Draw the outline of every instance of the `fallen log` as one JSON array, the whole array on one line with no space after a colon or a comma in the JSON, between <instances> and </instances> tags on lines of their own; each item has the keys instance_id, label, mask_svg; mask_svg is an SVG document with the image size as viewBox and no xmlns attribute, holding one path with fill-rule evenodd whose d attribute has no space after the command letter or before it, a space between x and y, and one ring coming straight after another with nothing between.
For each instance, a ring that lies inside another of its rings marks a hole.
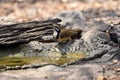
<instances>
[{"instance_id":1,"label":"fallen log","mask_svg":"<svg viewBox=\"0 0 120 80\"><path fill-rule=\"evenodd\" d=\"M59 26L59 24L56 24L62 20L58 19L51 19L53 20L40 21L36 21L21 23L14 24L8 25L0 25L0 46L9 46L16 45L24 43L27 43L33 40L37 40L43 42L49 41L48 42L54 41L54 39L51 39L47 40L43 39L43 36L46 36L53 35L54 29L54 28L56 25Z\"/></svg>"}]
</instances>

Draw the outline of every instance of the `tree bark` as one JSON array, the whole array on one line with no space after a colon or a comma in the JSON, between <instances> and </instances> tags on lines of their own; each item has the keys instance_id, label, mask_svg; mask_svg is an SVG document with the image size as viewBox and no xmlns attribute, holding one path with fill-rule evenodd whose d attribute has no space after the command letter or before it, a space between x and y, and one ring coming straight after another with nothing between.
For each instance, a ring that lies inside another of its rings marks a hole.
<instances>
[{"instance_id":1,"label":"tree bark","mask_svg":"<svg viewBox=\"0 0 120 80\"><path fill-rule=\"evenodd\" d=\"M53 20L40 21L36 21L21 23L14 24L8 25L0 25L0 46L9 46L16 45L20 44L27 43L33 40L37 40L43 42L50 41L54 41L54 39L49 40L45 40L41 37L48 35L53 35L54 28L52 27L56 26L54 24L58 25L59 26L57 23L61 21L60 19L51 19Z\"/></svg>"}]
</instances>

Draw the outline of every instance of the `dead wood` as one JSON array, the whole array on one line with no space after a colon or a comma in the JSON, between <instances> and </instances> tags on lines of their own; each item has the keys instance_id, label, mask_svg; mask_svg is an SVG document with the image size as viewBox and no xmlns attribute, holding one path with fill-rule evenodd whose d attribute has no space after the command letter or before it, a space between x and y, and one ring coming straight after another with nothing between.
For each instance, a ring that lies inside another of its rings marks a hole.
<instances>
[{"instance_id":1,"label":"dead wood","mask_svg":"<svg viewBox=\"0 0 120 80\"><path fill-rule=\"evenodd\" d=\"M21 23L14 24L8 25L0 25L0 46L10 46L20 44L27 43L33 40L37 40L42 42L46 42L47 41L45 40L41 37L48 35L53 35L53 31L54 31L53 27L57 25L59 24L56 24L62 20L59 19L51 19L53 20L40 21L36 21ZM54 41L54 39L50 39L52 40L46 40L48 41ZM55 23L56 25L54 25Z\"/></svg>"}]
</instances>

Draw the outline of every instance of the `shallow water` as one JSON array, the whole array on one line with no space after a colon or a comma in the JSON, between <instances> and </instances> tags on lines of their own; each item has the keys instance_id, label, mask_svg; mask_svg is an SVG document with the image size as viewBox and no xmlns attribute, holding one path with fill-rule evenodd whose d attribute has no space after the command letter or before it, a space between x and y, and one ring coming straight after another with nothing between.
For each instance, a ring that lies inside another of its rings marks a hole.
<instances>
[{"instance_id":1,"label":"shallow water","mask_svg":"<svg viewBox=\"0 0 120 80\"><path fill-rule=\"evenodd\" d=\"M19 66L33 64L40 64L44 63L49 64L53 64L62 65L67 63L72 62L78 59L85 57L85 54L81 53L69 53L69 54L61 56L62 57L52 57L54 56L50 57L46 56L48 57L44 56L34 57L0 57L0 68L4 68L10 66Z\"/></svg>"}]
</instances>

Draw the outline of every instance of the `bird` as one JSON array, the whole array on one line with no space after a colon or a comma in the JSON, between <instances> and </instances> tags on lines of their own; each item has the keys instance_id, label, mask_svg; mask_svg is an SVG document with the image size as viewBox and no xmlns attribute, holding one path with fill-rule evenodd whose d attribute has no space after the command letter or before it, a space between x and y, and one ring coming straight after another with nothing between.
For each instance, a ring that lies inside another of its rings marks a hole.
<instances>
[{"instance_id":1,"label":"bird","mask_svg":"<svg viewBox=\"0 0 120 80\"><path fill-rule=\"evenodd\" d=\"M58 28L58 26L54 26L54 30L55 30L53 34L54 38L57 39L58 42L63 43L69 41L73 39L77 39L81 38L82 32L82 30L78 29L67 29L59 26Z\"/></svg>"}]
</instances>

